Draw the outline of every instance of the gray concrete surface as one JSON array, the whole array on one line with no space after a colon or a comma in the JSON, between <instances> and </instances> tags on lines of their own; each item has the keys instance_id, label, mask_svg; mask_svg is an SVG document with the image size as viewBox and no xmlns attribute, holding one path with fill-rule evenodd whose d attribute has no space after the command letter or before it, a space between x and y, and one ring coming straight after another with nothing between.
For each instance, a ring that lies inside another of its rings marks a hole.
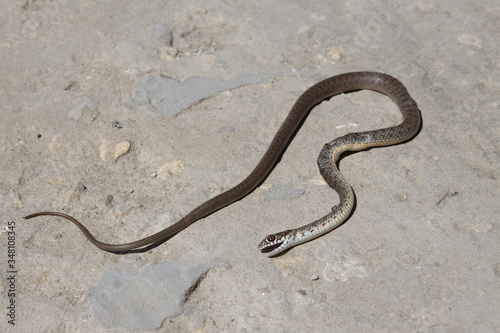
<instances>
[{"instance_id":1,"label":"gray concrete surface","mask_svg":"<svg viewBox=\"0 0 500 333\"><path fill-rule=\"evenodd\" d=\"M345 332L500 332L500 213L499 196L500 6L497 1L253 1L2 1L0 16L0 133L1 287L2 304L0 331L37 332ZM100 240L116 243L131 242L167 227L199 204L241 181L253 169L297 97L307 88L327 76L358 70L382 71L402 80L422 111L423 129L414 140L400 145L355 153L341 160L340 167L357 194L357 208L345 225L318 239L295 248L279 258L269 259L255 248L267 234L306 224L327 213L337 201L337 195L322 182L315 161L323 144L345 133L391 126L401 120L396 107L385 95L364 91L337 96L315 108L266 182L246 198L192 225L166 243L144 253L113 255L93 247L70 222L55 218L21 219L24 215L42 210L62 211L79 218ZM15 225L15 262L8 266L9 226ZM8 323L9 303L15 301L15 326Z\"/></svg>"}]
</instances>

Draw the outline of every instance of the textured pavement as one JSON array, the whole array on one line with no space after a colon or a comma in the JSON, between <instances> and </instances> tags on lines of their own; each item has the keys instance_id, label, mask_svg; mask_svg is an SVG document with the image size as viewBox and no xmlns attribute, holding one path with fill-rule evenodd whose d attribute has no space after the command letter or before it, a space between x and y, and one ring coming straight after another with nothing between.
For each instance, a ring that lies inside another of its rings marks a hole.
<instances>
[{"instance_id":1,"label":"textured pavement","mask_svg":"<svg viewBox=\"0 0 500 333\"><path fill-rule=\"evenodd\" d=\"M0 293L5 314L0 321L1 332L300 332L500 332L500 48L500 6L497 1L325 1L63 1L2 1L0 16L0 186L1 237ZM99 240L114 243L131 242L165 228L208 199L237 184L255 167L298 95L320 80L339 73L365 70L384 72L399 79L418 103L423 119L422 131L408 143L349 154L340 160L340 168L356 192L357 204L352 216L340 228L271 260L257 250L258 243L270 233L301 226L328 213L338 197L321 179L315 162L323 144L346 133L392 126L400 121L399 111L389 98L377 93L364 91L336 96L314 108L277 166L261 186L245 198L193 224L167 242L144 253L117 255L97 250L70 222L49 216L25 221L21 217L42 210L63 211L81 220ZM15 235L15 262L10 270L7 262L12 224ZM8 323L11 300L15 300L14 325Z\"/></svg>"}]
</instances>

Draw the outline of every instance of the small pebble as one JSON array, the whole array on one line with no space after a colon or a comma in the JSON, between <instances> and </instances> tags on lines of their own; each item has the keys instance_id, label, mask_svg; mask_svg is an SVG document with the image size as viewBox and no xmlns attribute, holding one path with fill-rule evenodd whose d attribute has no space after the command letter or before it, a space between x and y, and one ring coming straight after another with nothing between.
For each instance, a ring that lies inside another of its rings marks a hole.
<instances>
[{"instance_id":1,"label":"small pebble","mask_svg":"<svg viewBox=\"0 0 500 333\"><path fill-rule=\"evenodd\" d=\"M114 150L113 159L115 161L121 156L127 153L131 147L130 142L126 141L122 142L121 142L116 145Z\"/></svg>"},{"instance_id":2,"label":"small pebble","mask_svg":"<svg viewBox=\"0 0 500 333\"><path fill-rule=\"evenodd\" d=\"M107 207L111 207L113 206L113 202L112 202L114 198L113 197L113 196L109 194L110 195L105 196L102 200L105 206Z\"/></svg>"},{"instance_id":3,"label":"small pebble","mask_svg":"<svg viewBox=\"0 0 500 333\"><path fill-rule=\"evenodd\" d=\"M74 184L65 192L64 196L64 200L66 204L79 199L81 195L86 189L86 188L81 182L77 182L79 183Z\"/></svg>"},{"instance_id":4,"label":"small pebble","mask_svg":"<svg viewBox=\"0 0 500 333\"><path fill-rule=\"evenodd\" d=\"M310 280L314 281L319 279L319 276L315 274L316 275L312 275L310 278Z\"/></svg>"},{"instance_id":5,"label":"small pebble","mask_svg":"<svg viewBox=\"0 0 500 333\"><path fill-rule=\"evenodd\" d=\"M173 161L168 161L166 162L157 169L156 172L162 179L180 172L183 168L183 162L179 160L171 160Z\"/></svg>"},{"instance_id":6,"label":"small pebble","mask_svg":"<svg viewBox=\"0 0 500 333\"><path fill-rule=\"evenodd\" d=\"M99 156L103 161L112 162L114 163L120 157L125 154L129 151L131 146L130 142L126 141L118 143L114 145L106 139L102 139L99 149Z\"/></svg>"}]
</instances>

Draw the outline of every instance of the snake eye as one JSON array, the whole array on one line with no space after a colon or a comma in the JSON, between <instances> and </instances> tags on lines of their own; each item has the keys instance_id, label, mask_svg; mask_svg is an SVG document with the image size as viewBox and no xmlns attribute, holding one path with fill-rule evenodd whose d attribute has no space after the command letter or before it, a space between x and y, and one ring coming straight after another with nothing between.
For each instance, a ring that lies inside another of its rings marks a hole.
<instances>
[{"instance_id":1,"label":"snake eye","mask_svg":"<svg viewBox=\"0 0 500 333\"><path fill-rule=\"evenodd\" d=\"M276 239L274 235L270 235L265 239L269 242L272 242Z\"/></svg>"}]
</instances>

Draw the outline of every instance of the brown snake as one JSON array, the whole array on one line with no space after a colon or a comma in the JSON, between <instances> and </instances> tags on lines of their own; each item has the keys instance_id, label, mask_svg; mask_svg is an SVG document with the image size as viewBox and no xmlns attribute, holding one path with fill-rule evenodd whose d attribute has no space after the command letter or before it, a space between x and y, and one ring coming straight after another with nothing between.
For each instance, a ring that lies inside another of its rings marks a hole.
<instances>
[{"instance_id":1,"label":"brown snake","mask_svg":"<svg viewBox=\"0 0 500 333\"><path fill-rule=\"evenodd\" d=\"M252 172L237 185L198 206L178 222L151 236L127 244L109 244L98 241L80 222L67 214L55 212L40 212L26 216L25 219L46 215L63 217L73 222L83 233L88 240L100 249L111 252L124 252L162 242L184 229L193 223L244 197L251 192L266 178L311 109L323 100L344 92L365 89L377 91L390 97L398 107L403 116L403 122L397 126L370 131L346 134L325 145L318 159L318 165L324 179L339 195L340 203L332 208L331 213L303 227L274 234L267 236L257 247L263 252L270 252L269 256L275 255L289 248L319 236L337 227L349 216L354 204L354 192L338 169L336 163L341 153L345 151L356 151L370 147L391 145L405 141L413 137L419 129L421 120L420 113L417 105L401 82L391 76L375 72L355 72L333 76L314 85L303 93L298 99L274 137L263 157Z\"/></svg>"}]
</instances>

